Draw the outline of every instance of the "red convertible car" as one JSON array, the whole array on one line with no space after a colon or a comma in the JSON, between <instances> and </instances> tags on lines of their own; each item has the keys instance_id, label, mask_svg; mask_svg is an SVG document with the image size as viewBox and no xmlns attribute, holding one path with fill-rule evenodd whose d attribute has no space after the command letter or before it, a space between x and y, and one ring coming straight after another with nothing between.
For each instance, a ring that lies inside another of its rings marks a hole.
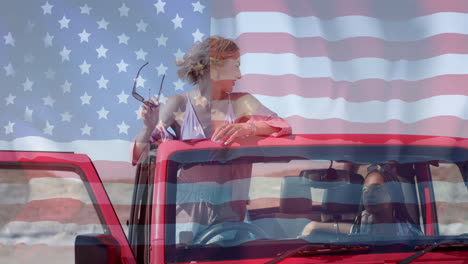
<instances>
[{"instance_id":1,"label":"red convertible car","mask_svg":"<svg viewBox=\"0 0 468 264\"><path fill-rule=\"evenodd\" d=\"M3 211L8 210L10 218L0 224L0 256L6 256L1 260L27 258L27 254L33 255L36 263L158 263L351 263L468 263L468 139L442 137L398 135L294 135L281 138L248 138L227 147L207 140L175 141L160 144L156 154L138 167L128 225L121 225L92 162L84 154L40 152L0 152L0 171L3 185L10 184L2 203ZM26 201L22 204L9 204L10 195L22 195ZM47 188L47 203L43 195ZM18 239L24 245L19 248Z\"/></svg>"}]
</instances>

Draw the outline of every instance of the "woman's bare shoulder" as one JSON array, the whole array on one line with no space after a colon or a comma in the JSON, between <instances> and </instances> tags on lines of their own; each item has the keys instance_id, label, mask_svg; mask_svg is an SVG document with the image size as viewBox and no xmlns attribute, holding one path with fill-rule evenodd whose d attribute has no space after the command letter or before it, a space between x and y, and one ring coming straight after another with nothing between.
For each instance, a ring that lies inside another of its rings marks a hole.
<instances>
[{"instance_id":1,"label":"woman's bare shoulder","mask_svg":"<svg viewBox=\"0 0 468 264\"><path fill-rule=\"evenodd\" d=\"M245 101L249 102L254 101L258 101L252 94L243 92L237 92L235 93L231 93L230 96L231 100L237 101L242 100L240 101Z\"/></svg>"},{"instance_id":2,"label":"woman's bare shoulder","mask_svg":"<svg viewBox=\"0 0 468 264\"><path fill-rule=\"evenodd\" d=\"M166 126L173 126L176 122L175 118L174 113L181 111L184 112L185 110L185 95L181 94L176 94L178 95L173 95L168 98L165 102L165 103L161 105L161 108L159 116L159 121Z\"/></svg>"},{"instance_id":3,"label":"woman's bare shoulder","mask_svg":"<svg viewBox=\"0 0 468 264\"><path fill-rule=\"evenodd\" d=\"M166 101L163 106L165 108L171 109L175 109L179 108L186 103L186 97L185 93L183 94L178 94L170 96Z\"/></svg>"},{"instance_id":4,"label":"woman's bare shoulder","mask_svg":"<svg viewBox=\"0 0 468 264\"><path fill-rule=\"evenodd\" d=\"M231 96L231 100L235 102L239 105L243 105L253 107L258 107L260 104L259 100L251 94L247 93L232 93Z\"/></svg>"}]
</instances>

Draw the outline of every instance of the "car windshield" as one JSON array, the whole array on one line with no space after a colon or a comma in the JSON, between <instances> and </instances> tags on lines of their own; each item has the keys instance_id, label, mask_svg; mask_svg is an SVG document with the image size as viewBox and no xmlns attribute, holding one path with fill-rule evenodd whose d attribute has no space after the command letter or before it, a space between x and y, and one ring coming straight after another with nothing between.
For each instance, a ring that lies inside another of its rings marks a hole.
<instances>
[{"instance_id":1,"label":"car windshield","mask_svg":"<svg viewBox=\"0 0 468 264\"><path fill-rule=\"evenodd\" d=\"M371 146L296 146L294 147L230 148L215 150L197 150L174 153L168 162L168 177L166 185L166 261L171 262L252 258L273 258L279 253L311 243L330 245L339 244L368 245L373 252L383 252L393 245L399 245L393 252L400 250L408 251L417 250L415 246L461 235L468 232L468 195L467 186L468 150L433 147Z\"/></svg>"}]
</instances>

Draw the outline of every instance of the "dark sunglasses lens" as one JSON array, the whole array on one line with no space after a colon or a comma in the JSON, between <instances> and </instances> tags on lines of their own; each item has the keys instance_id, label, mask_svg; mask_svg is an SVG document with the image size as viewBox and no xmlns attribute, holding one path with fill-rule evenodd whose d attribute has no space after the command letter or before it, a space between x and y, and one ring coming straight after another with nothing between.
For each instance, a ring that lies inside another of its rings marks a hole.
<instances>
[{"instance_id":1,"label":"dark sunglasses lens","mask_svg":"<svg viewBox=\"0 0 468 264\"><path fill-rule=\"evenodd\" d=\"M147 64L148 66L148 62L143 65L142 65L138 71L137 75L135 79L134 85L133 87L132 96L139 101L149 106L157 106L151 101L145 101L145 99L139 94L136 91L137 82L139 77L140 72ZM161 85L158 95L158 98L160 94L162 89L162 84L164 80L165 74L161 82Z\"/></svg>"},{"instance_id":2,"label":"dark sunglasses lens","mask_svg":"<svg viewBox=\"0 0 468 264\"><path fill-rule=\"evenodd\" d=\"M139 101L142 102L144 102L144 98L142 96L135 92L132 93L132 94L134 98L135 98Z\"/></svg>"}]
</instances>

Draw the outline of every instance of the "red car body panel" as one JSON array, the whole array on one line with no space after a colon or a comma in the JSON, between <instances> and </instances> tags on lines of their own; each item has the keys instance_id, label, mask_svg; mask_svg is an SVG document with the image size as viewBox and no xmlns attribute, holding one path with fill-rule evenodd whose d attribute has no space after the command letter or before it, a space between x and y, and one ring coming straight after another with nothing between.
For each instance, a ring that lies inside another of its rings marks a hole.
<instances>
[{"instance_id":1,"label":"red car body panel","mask_svg":"<svg viewBox=\"0 0 468 264\"><path fill-rule=\"evenodd\" d=\"M19 163L27 165L28 164L43 164L49 166L67 167L74 170L84 178L89 184L92 190L99 208L106 224L111 234L119 243L123 260L130 264L136 263L131 250L128 244L126 236L119 221L112 205L93 164L87 155L82 154L43 152L18 152L0 151L0 161L3 162Z\"/></svg>"},{"instance_id":2,"label":"red car body panel","mask_svg":"<svg viewBox=\"0 0 468 264\"><path fill-rule=\"evenodd\" d=\"M456 147L468 148L468 139L464 138L427 136L413 135L396 135L388 134L384 135L370 134L303 134L277 138L267 137L250 137L234 142L227 146L207 140L195 139L197 140L175 141L166 142L159 147L159 149L163 148L162 154L157 157L160 159L169 156L176 151L213 148L214 149L245 147L291 146L315 146L350 145L379 145L383 146L388 145L425 146Z\"/></svg>"},{"instance_id":3,"label":"red car body panel","mask_svg":"<svg viewBox=\"0 0 468 264\"><path fill-rule=\"evenodd\" d=\"M155 210L152 211L151 236L151 253L150 257L151 263L165 263L164 246L165 235L164 226L165 217L166 179L159 175L166 175L168 162L173 153L198 149L211 149L260 147L281 146L322 146L347 145L412 146L424 146L468 148L468 139L448 137L442 137L411 135L397 135L347 134L343 135L319 134L317 135L295 135L281 138L251 137L226 146L206 140L171 141L160 144L158 151L154 181L153 204ZM350 263L395 263L414 254L412 253L372 254L363 254L351 256L328 256L284 259L281 263L322 263L327 262ZM437 253L429 253L416 260L425 263L435 262L454 263L464 263L468 258L468 252ZM426 198L426 214L427 220L425 233L429 236L434 235L433 218L434 205L431 201L427 185L424 194ZM244 259L246 260L198 262L199 263L241 263L250 264L267 262L271 259Z\"/></svg>"},{"instance_id":4,"label":"red car body panel","mask_svg":"<svg viewBox=\"0 0 468 264\"><path fill-rule=\"evenodd\" d=\"M386 254L364 254L344 256L334 256L330 255L326 256L298 257L288 258L281 261L280 264L300 264L333 263L365 264L397 263L402 260L414 254L415 253L388 253ZM443 263L458 264L467 263L468 257L468 253L464 252L429 252L412 262L413 263L422 263L426 264L437 263ZM232 264L236 263L243 264L253 264L266 263L272 259L253 259L251 260L219 261L199 262L196 263L223 264Z\"/></svg>"},{"instance_id":5,"label":"red car body panel","mask_svg":"<svg viewBox=\"0 0 468 264\"><path fill-rule=\"evenodd\" d=\"M137 263L115 212L99 177L90 159L84 154L40 152L18 152L2 151L0 155L0 161L5 162L31 164L43 164L69 167L82 172L89 182L107 226L120 245L124 263ZM250 147L291 146L377 145L384 146L430 146L468 148L468 139L443 137L400 135L295 135L281 138L265 138L261 137L249 138L230 144L229 148ZM166 181L168 162L173 154L177 152L200 149L221 149L227 147L208 140L191 140L189 141L173 141L160 144L157 156L152 203L153 202L150 242L150 263L155 264L165 263L165 244ZM359 254L342 256L338 255L328 255L305 257L296 257L284 259L281 263L358 263L395 263L414 254L414 251L409 253ZM468 251L452 251L450 252L430 252L415 260L414 263L468 263ZM432 217L434 208L429 193L429 187L425 186L424 193L426 199L425 210L427 222L425 231L427 236L434 235L433 223L434 219ZM243 264L265 263L272 259L242 259L244 260L197 262L214 264L221 263L237 263Z\"/></svg>"}]
</instances>

